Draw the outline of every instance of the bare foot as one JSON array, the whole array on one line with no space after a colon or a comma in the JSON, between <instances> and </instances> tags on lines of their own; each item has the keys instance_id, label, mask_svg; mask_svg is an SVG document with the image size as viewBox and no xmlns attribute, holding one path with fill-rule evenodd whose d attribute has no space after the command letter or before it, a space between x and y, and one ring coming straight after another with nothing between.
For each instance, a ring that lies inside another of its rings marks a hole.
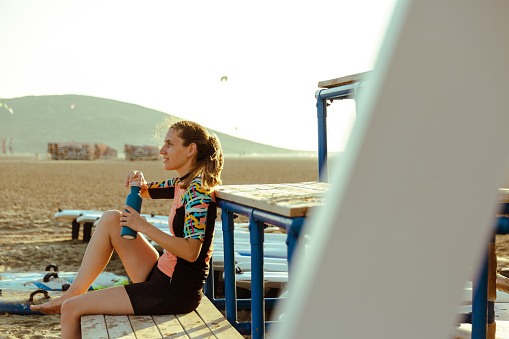
<instances>
[{"instance_id":1,"label":"bare foot","mask_svg":"<svg viewBox=\"0 0 509 339\"><path fill-rule=\"evenodd\" d=\"M33 311L37 311L46 314L60 314L61 312L61 307L64 301L74 296L65 294L61 296L46 303L37 305L30 305L30 309Z\"/></svg>"}]
</instances>

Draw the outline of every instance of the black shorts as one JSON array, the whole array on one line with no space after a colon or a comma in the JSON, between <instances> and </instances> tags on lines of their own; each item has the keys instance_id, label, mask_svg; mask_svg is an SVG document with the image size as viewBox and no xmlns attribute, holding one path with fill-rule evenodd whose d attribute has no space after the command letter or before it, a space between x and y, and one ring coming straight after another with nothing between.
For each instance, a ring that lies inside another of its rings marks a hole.
<instances>
[{"instance_id":1,"label":"black shorts","mask_svg":"<svg viewBox=\"0 0 509 339\"><path fill-rule=\"evenodd\" d=\"M200 300L193 300L193 297L189 298L177 284L172 284L172 279L158 269L157 261L145 282L129 284L124 286L128 294L135 314L140 315L173 314L180 314L192 312L198 307Z\"/></svg>"}]
</instances>

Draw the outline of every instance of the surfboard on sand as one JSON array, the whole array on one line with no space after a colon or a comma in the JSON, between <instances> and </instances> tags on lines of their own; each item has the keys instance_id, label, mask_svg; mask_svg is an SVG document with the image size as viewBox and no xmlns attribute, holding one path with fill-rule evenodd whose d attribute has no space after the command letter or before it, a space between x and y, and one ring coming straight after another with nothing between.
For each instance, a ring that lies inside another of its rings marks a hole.
<instances>
[{"instance_id":1,"label":"surfboard on sand","mask_svg":"<svg viewBox=\"0 0 509 339\"><path fill-rule=\"evenodd\" d=\"M94 215L98 217L98 218L105 212L101 211L81 210L60 210L60 209L55 213L54 217L60 219L71 220L71 221L76 219L80 216L85 215L83 214Z\"/></svg>"},{"instance_id":2,"label":"surfboard on sand","mask_svg":"<svg viewBox=\"0 0 509 339\"><path fill-rule=\"evenodd\" d=\"M47 302L52 298L56 298L62 295L75 278L77 272L41 271L34 272L24 272L18 273L6 272L0 273L0 313L23 314L43 314L41 313L32 311L29 306L33 304L38 304ZM89 288L90 291L121 285L125 285L129 283L128 278L108 272L102 272Z\"/></svg>"},{"instance_id":3,"label":"surfboard on sand","mask_svg":"<svg viewBox=\"0 0 509 339\"><path fill-rule=\"evenodd\" d=\"M7 313L11 314L26 315L44 315L43 313L31 310L29 305L35 305L42 304L59 297L65 292L61 291L54 291L36 290L31 292L29 291L10 290L6 291L2 291L2 295L0 297L0 312L3 314Z\"/></svg>"},{"instance_id":4,"label":"surfboard on sand","mask_svg":"<svg viewBox=\"0 0 509 339\"><path fill-rule=\"evenodd\" d=\"M264 289L273 288L284 289L288 283L288 272L264 272ZM239 272L235 274L236 286L247 289L251 289L252 272ZM224 279L224 272L223 277Z\"/></svg>"},{"instance_id":5,"label":"surfboard on sand","mask_svg":"<svg viewBox=\"0 0 509 339\"><path fill-rule=\"evenodd\" d=\"M76 220L79 222L93 222L101 217L104 211L83 210L59 210L55 213L54 217L60 219L69 220L71 221ZM140 214L148 219L146 220L152 220L155 222L167 222L169 216L165 216L150 214L144 214Z\"/></svg>"},{"instance_id":6,"label":"surfboard on sand","mask_svg":"<svg viewBox=\"0 0 509 339\"><path fill-rule=\"evenodd\" d=\"M64 210L60 209L55 213L54 217L60 219L68 220L72 222L72 239L78 239L80 228L83 224L83 241L87 242L91 239L92 228L102 215L105 211L81 210ZM140 214L143 216L150 222L159 223L167 223L168 217L159 215L151 214Z\"/></svg>"}]
</instances>

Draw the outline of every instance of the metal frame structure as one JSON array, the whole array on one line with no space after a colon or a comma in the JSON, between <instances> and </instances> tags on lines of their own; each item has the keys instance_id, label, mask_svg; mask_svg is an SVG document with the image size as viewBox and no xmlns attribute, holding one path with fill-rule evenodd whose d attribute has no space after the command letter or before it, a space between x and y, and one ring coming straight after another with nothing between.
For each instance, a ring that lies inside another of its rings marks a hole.
<instances>
[{"instance_id":1,"label":"metal frame structure","mask_svg":"<svg viewBox=\"0 0 509 339\"><path fill-rule=\"evenodd\" d=\"M266 329L272 322L265 322L265 306L273 306L277 302L277 298L264 299L263 262L264 223L286 228L287 232L288 258L289 266L303 225L305 217L289 218L251 207L229 201L218 199L218 205L222 210L222 227L224 243L224 249L225 299L214 299L214 289L212 276L213 270L212 262L210 267L211 273L205 287L206 294L219 309L226 309L226 318L242 334L250 334L253 339L264 338ZM358 88L362 86L362 79L332 88L318 90L315 94L318 123L318 143L319 181L328 182L327 158L327 101L355 98ZM251 299L237 299L236 293L234 247L234 222L235 214L240 214L248 217L250 234L252 279L251 284ZM488 259L486 258L478 278L474 283L474 289L471 320L472 324L472 339L486 338L486 329L488 321L494 321L494 304L487 301L488 279ZM500 234L509 234L509 217L496 218L495 233ZM250 308L252 313L251 322L238 323L237 318L237 308ZM501 204L504 211L509 213L509 204Z\"/></svg>"},{"instance_id":2,"label":"metal frame structure","mask_svg":"<svg viewBox=\"0 0 509 339\"><path fill-rule=\"evenodd\" d=\"M273 307L279 298L264 298L264 283L263 274L264 270L263 255L264 231L265 222L266 223L287 229L288 262L289 266L304 222L306 217L290 218L229 201L218 199L218 205L222 211L222 225L224 249L225 299L213 299L213 281L210 274L206 286L206 294L219 309L226 309L226 318L241 334L251 334L251 338L256 339L264 338L266 328L273 322L265 322L265 306ZM234 222L235 214L246 215L249 219L251 254L251 269L252 273L251 288L251 299L243 299L237 300L235 275ZM237 308L251 308L251 322L237 322Z\"/></svg>"},{"instance_id":3,"label":"metal frame structure","mask_svg":"<svg viewBox=\"0 0 509 339\"><path fill-rule=\"evenodd\" d=\"M224 249L225 299L214 299L213 272L213 261L210 266L210 273L205 286L205 294L219 309L226 309L226 318L242 334L251 334L252 339L264 338L266 326L272 323L265 321L265 306L273 306L279 298L264 298L263 265L264 224L266 223L287 229L288 261L290 272L290 264L304 222L306 217L290 218L222 199L218 199L218 205L222 210L222 225ZM234 247L234 214L240 214L248 217L250 226L251 264L252 275L251 286L251 299L243 299L237 300L236 293ZM319 136L319 171L320 181L327 182L327 144L326 129L327 105L326 100L346 99L354 96L361 82L353 82L353 83L329 89L320 90L316 92L318 114ZM251 322L238 323L237 318L237 308L249 308L250 305L252 315Z\"/></svg>"},{"instance_id":4,"label":"metal frame structure","mask_svg":"<svg viewBox=\"0 0 509 339\"><path fill-rule=\"evenodd\" d=\"M474 283L473 297L472 302L472 315L471 319L472 329L472 339L483 339L487 337L487 324L495 322L495 314L494 303L488 301L488 274L490 273L488 270L489 261L488 259L489 255L487 253L477 279ZM495 241L495 234L504 235L509 233L509 217L496 217L495 222L494 233L490 240L493 244ZM500 214L509 214L509 203L500 203Z\"/></svg>"},{"instance_id":5,"label":"metal frame structure","mask_svg":"<svg viewBox=\"0 0 509 339\"><path fill-rule=\"evenodd\" d=\"M327 106L329 106L328 99L331 103L335 100L339 100L355 98L358 88L362 86L364 80L360 79L359 80L343 85L326 89L317 90L315 93L318 123L318 150L319 172L319 180L323 182L328 182L327 149ZM483 265L474 283L471 320L472 328L472 339L482 339L486 338L487 332L487 323L494 322L495 312L493 302L488 302L488 255L486 255ZM496 217L495 234L509 234L509 217ZM503 210L503 214L509 214L509 204L501 204ZM492 242L495 242L493 234Z\"/></svg>"},{"instance_id":6,"label":"metal frame structure","mask_svg":"<svg viewBox=\"0 0 509 339\"><path fill-rule=\"evenodd\" d=\"M356 93L359 87L362 86L362 79L353 83L327 89L317 90L315 94L317 111L318 125L318 150L319 172L319 180L323 182L328 182L327 151L327 113L328 99L331 103L335 100L340 100L352 98L355 99Z\"/></svg>"}]
</instances>

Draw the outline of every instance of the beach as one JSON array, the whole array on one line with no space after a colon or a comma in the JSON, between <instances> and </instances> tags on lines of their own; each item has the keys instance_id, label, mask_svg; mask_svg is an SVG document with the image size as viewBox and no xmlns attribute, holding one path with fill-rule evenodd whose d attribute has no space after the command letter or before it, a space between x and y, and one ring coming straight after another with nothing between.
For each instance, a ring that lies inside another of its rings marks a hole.
<instances>
[{"instance_id":1,"label":"beach","mask_svg":"<svg viewBox=\"0 0 509 339\"><path fill-rule=\"evenodd\" d=\"M58 209L71 209L96 210L121 209L128 191L124 186L125 173L133 169L141 170L148 181L163 180L177 176L176 172L165 172L160 161L97 160L93 161L64 161L36 160L32 157L6 157L0 157L0 248L0 277L3 272L23 272L44 270L46 265L52 263L57 264L61 271L77 271L87 244L80 240L71 240L71 221L57 219L53 216ZM305 182L318 180L318 164L316 158L288 158L232 157L226 159L222 178L225 185ZM60 338L60 315L29 316L0 314L0 339L9 338ZM509 235L497 235L496 242L498 261L498 269L509 267ZM163 215L167 215L169 211L169 201L144 199L142 212ZM118 257L115 253L105 271L127 276Z\"/></svg>"},{"instance_id":2,"label":"beach","mask_svg":"<svg viewBox=\"0 0 509 339\"><path fill-rule=\"evenodd\" d=\"M46 264L56 263L61 271L78 271L87 244L80 240L71 240L71 221L56 219L53 215L60 209L98 210L121 209L128 191L124 186L125 174L130 170L136 169L142 171L148 181L163 180L178 176L176 172L164 170L160 161L97 160L89 161L67 161L37 160L33 157L22 157L2 156L0 160L0 253L0 277L3 272L23 272L44 270ZM222 175L223 185L248 184L284 183L318 181L318 163L316 158L310 157L277 158L273 157L227 157ZM16 315L0 314L0 339L13 338L60 338L60 315ZM144 199L142 212L168 216L170 205L169 200L156 200ZM115 253L105 271L127 276L119 257Z\"/></svg>"}]
</instances>

